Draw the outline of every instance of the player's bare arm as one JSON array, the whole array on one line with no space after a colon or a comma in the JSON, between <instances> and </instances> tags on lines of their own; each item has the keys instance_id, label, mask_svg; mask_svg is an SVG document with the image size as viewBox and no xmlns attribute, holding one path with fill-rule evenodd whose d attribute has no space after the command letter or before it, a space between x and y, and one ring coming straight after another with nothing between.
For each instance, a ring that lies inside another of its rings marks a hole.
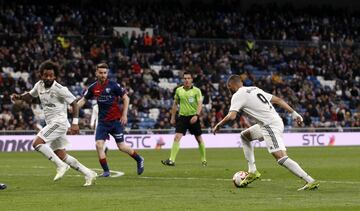
<instances>
[{"instance_id":1,"label":"player's bare arm","mask_svg":"<svg viewBox=\"0 0 360 211\"><path fill-rule=\"evenodd\" d=\"M216 135L216 132L219 131L220 128L229 121L234 120L236 118L237 114L237 112L235 111L230 111L219 123L215 125L215 126L212 130L213 134Z\"/></svg>"},{"instance_id":2,"label":"player's bare arm","mask_svg":"<svg viewBox=\"0 0 360 211\"><path fill-rule=\"evenodd\" d=\"M290 113L291 113L292 117L297 123L300 127L302 124L303 118L302 118L300 114L299 114L290 106L282 99L278 97L274 96L272 96L271 101L271 103L279 105L280 107L284 109Z\"/></svg>"},{"instance_id":3,"label":"player's bare arm","mask_svg":"<svg viewBox=\"0 0 360 211\"><path fill-rule=\"evenodd\" d=\"M79 109L83 107L85 104L87 100L83 97L78 101L77 100L77 105Z\"/></svg>"},{"instance_id":4,"label":"player's bare arm","mask_svg":"<svg viewBox=\"0 0 360 211\"><path fill-rule=\"evenodd\" d=\"M175 118L177 110L178 102L179 101L175 99L173 102L173 104L171 110L171 115L170 124L175 125L176 121Z\"/></svg>"},{"instance_id":5,"label":"player's bare arm","mask_svg":"<svg viewBox=\"0 0 360 211\"><path fill-rule=\"evenodd\" d=\"M199 115L201 114L202 108L202 99L200 99L202 98L198 99L197 104L197 110L196 115L191 118L190 123L193 124L199 119Z\"/></svg>"},{"instance_id":6,"label":"player's bare arm","mask_svg":"<svg viewBox=\"0 0 360 211\"><path fill-rule=\"evenodd\" d=\"M26 92L22 94L17 94L15 93L11 95L11 99L13 103L14 102L18 100L26 101L27 102L32 102L30 101L34 98L33 97L29 92Z\"/></svg>"},{"instance_id":7,"label":"player's bare arm","mask_svg":"<svg viewBox=\"0 0 360 211\"><path fill-rule=\"evenodd\" d=\"M120 120L120 121L122 125L126 125L128 121L127 115L128 113L129 102L130 100L127 94L124 94L122 98L123 102L123 109L122 116Z\"/></svg>"},{"instance_id":8,"label":"player's bare arm","mask_svg":"<svg viewBox=\"0 0 360 211\"><path fill-rule=\"evenodd\" d=\"M71 127L71 134L79 134L79 128L78 124L79 118L79 107L76 101L77 100L73 101L70 105L72 107L73 113L73 119Z\"/></svg>"}]
</instances>

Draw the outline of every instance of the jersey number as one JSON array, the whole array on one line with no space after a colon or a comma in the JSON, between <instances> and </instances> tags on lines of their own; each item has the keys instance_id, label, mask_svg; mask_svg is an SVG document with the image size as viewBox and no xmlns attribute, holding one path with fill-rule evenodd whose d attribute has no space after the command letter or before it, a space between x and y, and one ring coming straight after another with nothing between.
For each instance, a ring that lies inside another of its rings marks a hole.
<instances>
[{"instance_id":1,"label":"jersey number","mask_svg":"<svg viewBox=\"0 0 360 211\"><path fill-rule=\"evenodd\" d=\"M258 93L257 96L261 102L262 102L269 105L271 110L272 107L269 102L265 97L265 96L260 93Z\"/></svg>"}]
</instances>

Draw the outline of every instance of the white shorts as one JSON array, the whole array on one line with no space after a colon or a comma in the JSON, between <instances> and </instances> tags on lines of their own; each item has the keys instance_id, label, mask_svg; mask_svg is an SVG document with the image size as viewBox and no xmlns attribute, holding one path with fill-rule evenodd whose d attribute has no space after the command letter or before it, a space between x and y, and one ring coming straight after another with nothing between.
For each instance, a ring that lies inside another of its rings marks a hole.
<instances>
[{"instance_id":1,"label":"white shorts","mask_svg":"<svg viewBox=\"0 0 360 211\"><path fill-rule=\"evenodd\" d=\"M283 133L284 127L283 125L280 121L279 123L262 126L256 124L252 126L244 131L249 131L253 140L265 141L268 152L271 153L282 150L282 151L286 151L286 148L283 141Z\"/></svg>"},{"instance_id":2,"label":"white shorts","mask_svg":"<svg viewBox=\"0 0 360 211\"><path fill-rule=\"evenodd\" d=\"M60 149L65 149L69 142L67 139L66 134L68 129L68 125L64 123L55 122L45 126L37 135L39 137L44 140L46 144L48 144L53 151Z\"/></svg>"}]
</instances>

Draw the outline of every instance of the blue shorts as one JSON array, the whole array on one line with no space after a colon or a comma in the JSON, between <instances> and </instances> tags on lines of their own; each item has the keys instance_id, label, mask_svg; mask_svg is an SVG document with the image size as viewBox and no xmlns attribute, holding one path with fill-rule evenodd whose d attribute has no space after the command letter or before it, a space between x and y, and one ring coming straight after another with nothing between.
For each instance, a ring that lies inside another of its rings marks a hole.
<instances>
[{"instance_id":1,"label":"blue shorts","mask_svg":"<svg viewBox=\"0 0 360 211\"><path fill-rule=\"evenodd\" d=\"M124 129L120 122L118 121L111 121L109 122L99 122L96 129L96 133L95 136L96 140L105 140L109 139L109 134L111 134L114 138L117 143L123 142L124 140L124 135L123 133Z\"/></svg>"}]
</instances>

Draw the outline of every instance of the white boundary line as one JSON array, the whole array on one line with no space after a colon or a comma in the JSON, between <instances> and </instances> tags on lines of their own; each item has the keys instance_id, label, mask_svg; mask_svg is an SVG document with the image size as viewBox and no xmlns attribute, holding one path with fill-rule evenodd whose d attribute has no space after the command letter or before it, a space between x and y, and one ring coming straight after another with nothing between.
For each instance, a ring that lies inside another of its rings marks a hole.
<instances>
[{"instance_id":1,"label":"white boundary line","mask_svg":"<svg viewBox=\"0 0 360 211\"><path fill-rule=\"evenodd\" d=\"M110 170L110 174L111 173L110 177L114 178L123 176L124 174L125 176L125 173L120 171L118 171ZM102 169L91 169L98 172L102 172L104 170Z\"/></svg>"},{"instance_id":2,"label":"white boundary line","mask_svg":"<svg viewBox=\"0 0 360 211\"><path fill-rule=\"evenodd\" d=\"M232 181L232 179L216 178L204 178L186 177L157 177L145 176L141 176L137 178L145 179L164 180L207 180L226 181ZM331 181L321 180L318 182L324 183L343 184L360 184L360 181ZM273 180L271 179L262 179L259 181L266 182L270 182Z\"/></svg>"},{"instance_id":3,"label":"white boundary line","mask_svg":"<svg viewBox=\"0 0 360 211\"><path fill-rule=\"evenodd\" d=\"M0 174L0 176L36 176L40 177L44 176L45 177L50 177L54 175L46 174ZM124 175L125 175L125 173L120 171L109 170L111 174L110 177L115 178L120 177ZM83 175L75 174L77 175L65 175L65 177L83 177ZM38 169L43 169L47 167L42 166L33 166L33 168ZM98 169L94 168L96 169L90 169L99 172L100 172L104 171L102 169Z\"/></svg>"},{"instance_id":4,"label":"white boundary line","mask_svg":"<svg viewBox=\"0 0 360 211\"><path fill-rule=\"evenodd\" d=\"M211 178L191 177L168 177L148 176L138 176L140 177L135 177L133 178L160 180L205 180L214 181L212 180L219 181L232 181L232 179L220 178ZM360 181L340 181L328 180L330 181L324 180L319 180L319 182L323 183L340 184L359 185ZM0 173L1 176L34 176L45 177L52 176L54 175L46 174L4 174ZM113 174L109 177L116 178L125 175L125 173L120 171L111 170L109 171ZM81 177L84 175L64 175L67 177ZM273 180L271 179L265 179L267 178L259 180L262 182L270 182ZM93 170L98 172L102 172L104 170L95 168L91 170ZM37 168L41 169L46 167L43 166L33 166L33 168Z\"/></svg>"}]
</instances>

